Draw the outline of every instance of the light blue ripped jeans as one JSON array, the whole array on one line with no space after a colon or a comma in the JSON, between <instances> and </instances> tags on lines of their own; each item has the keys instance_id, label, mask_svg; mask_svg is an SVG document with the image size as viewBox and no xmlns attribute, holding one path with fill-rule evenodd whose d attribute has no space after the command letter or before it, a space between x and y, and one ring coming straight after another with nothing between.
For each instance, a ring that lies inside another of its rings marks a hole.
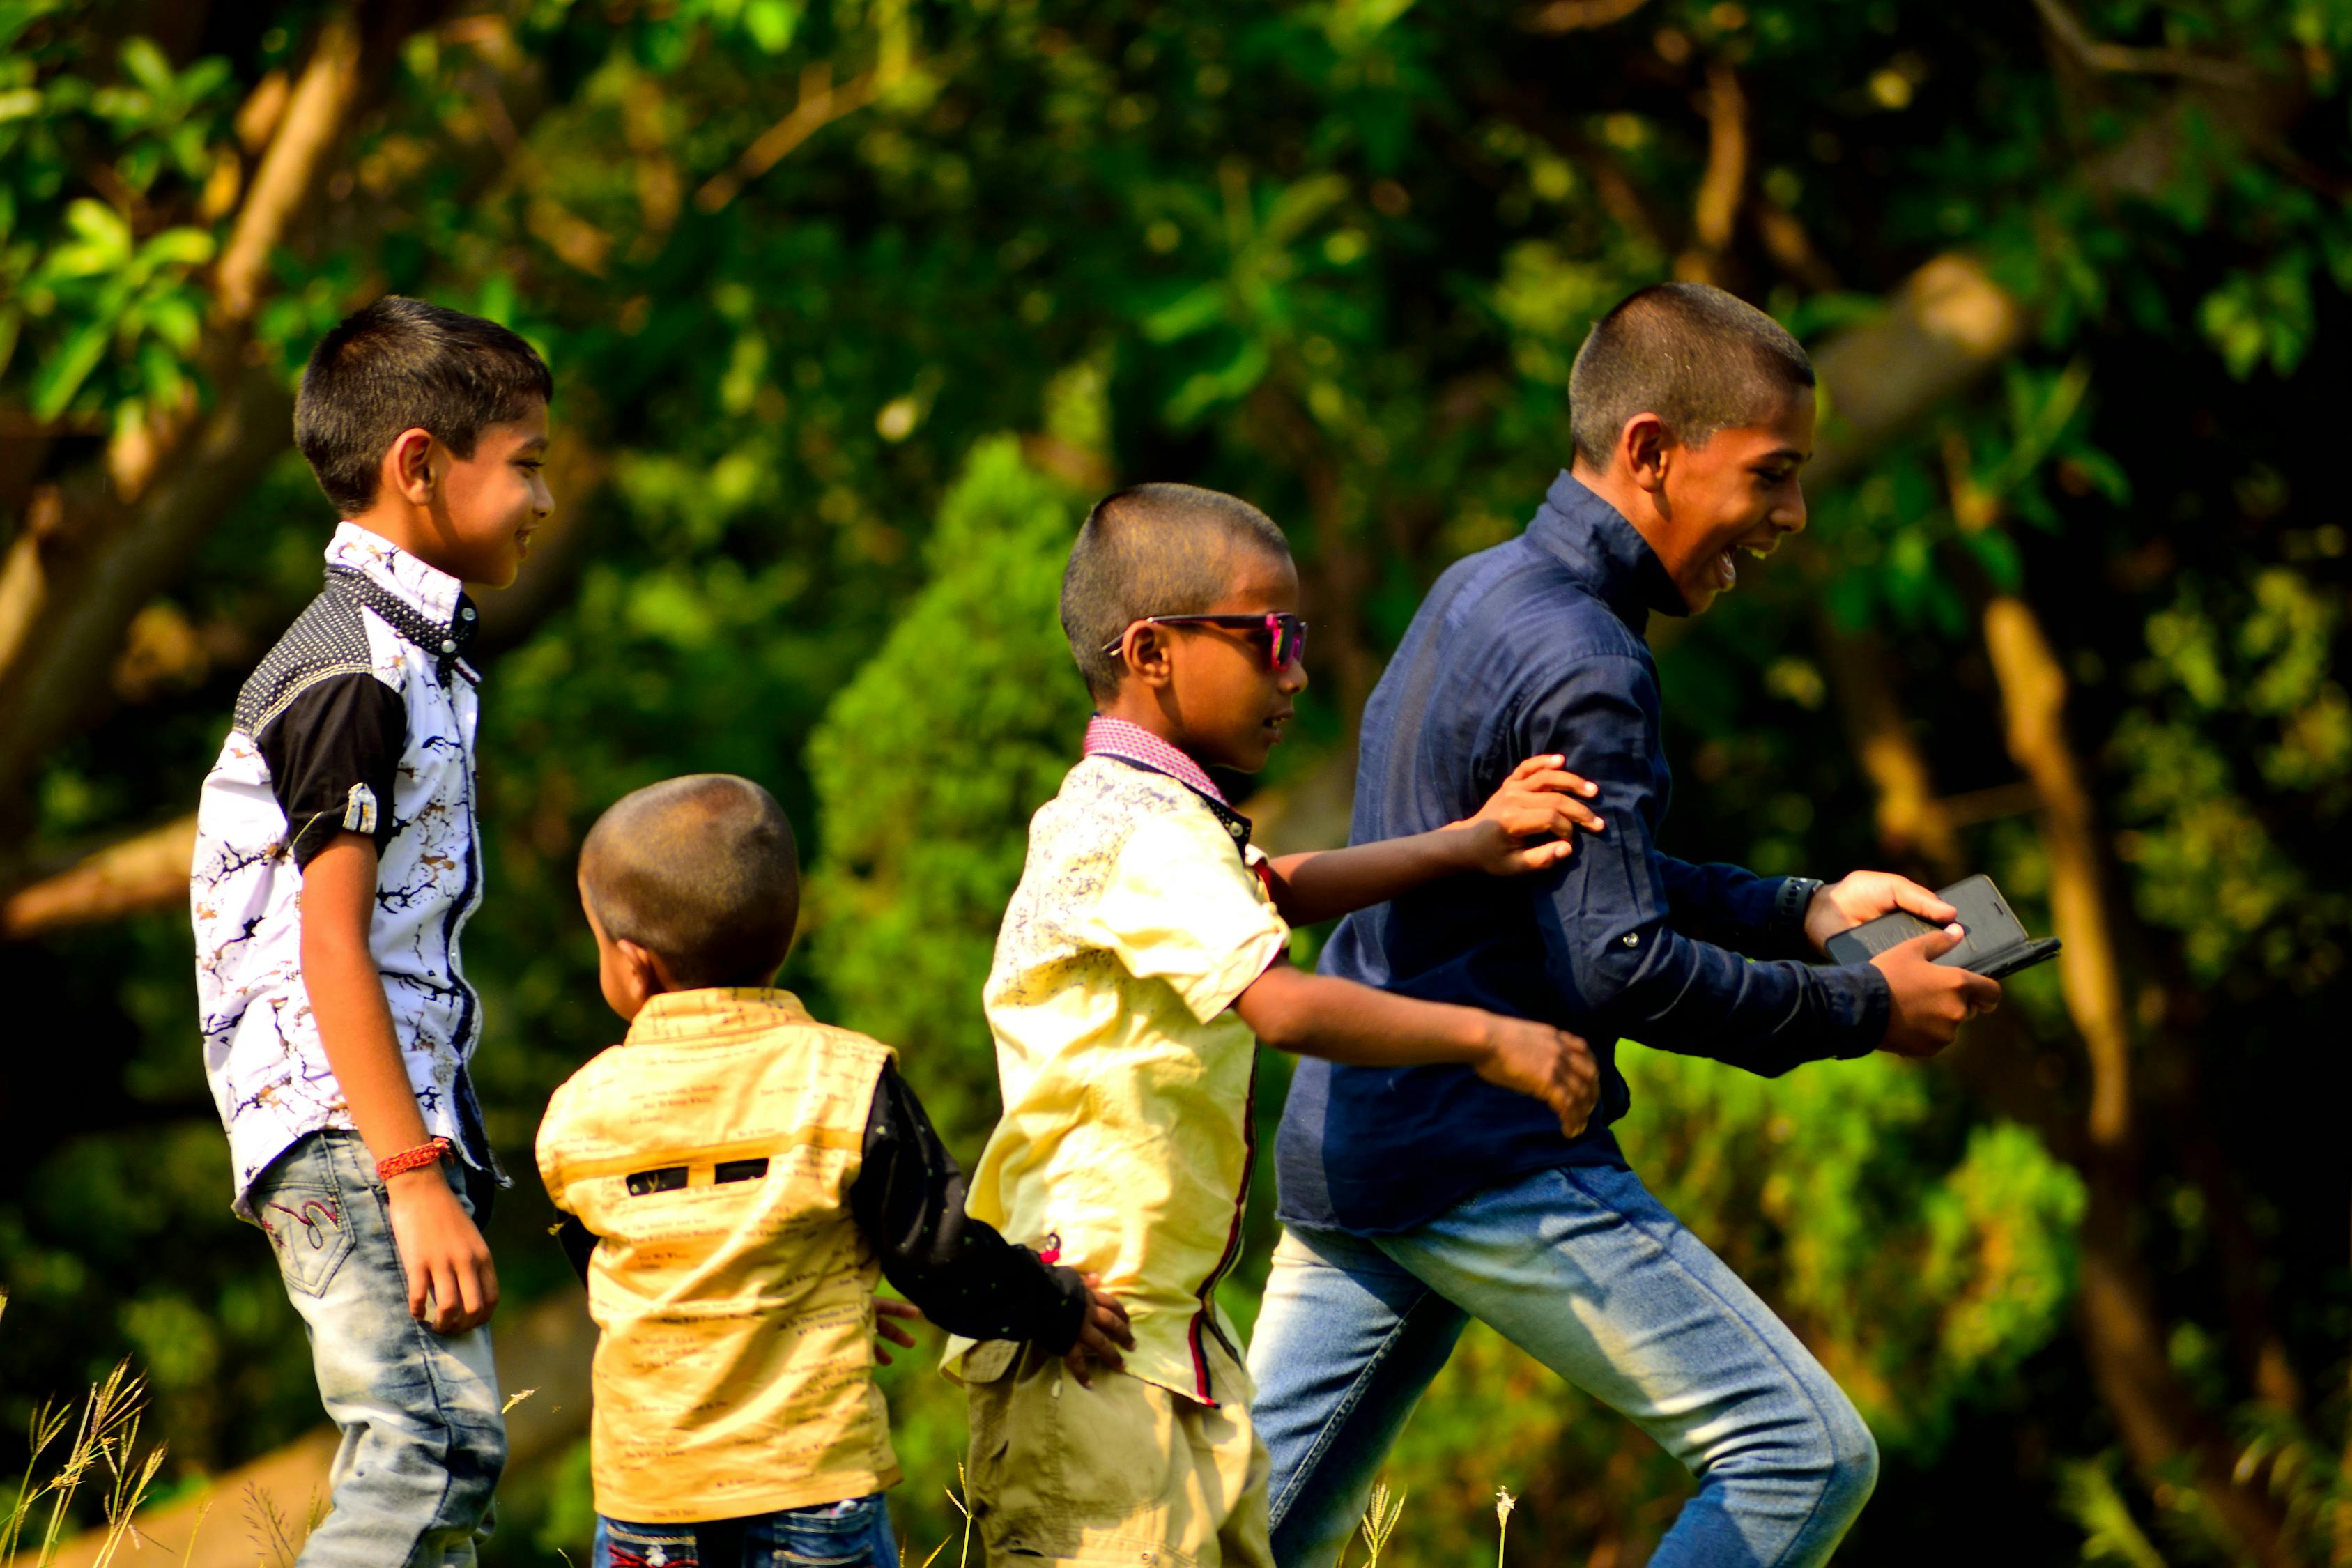
<instances>
[{"instance_id":1,"label":"light blue ripped jeans","mask_svg":"<svg viewBox=\"0 0 2352 1568\"><path fill-rule=\"evenodd\" d=\"M1630 1173L1602 1166L1553 1169L1476 1194L1412 1231L1369 1238L1292 1226L1277 1250L1248 1359L1258 1391L1252 1415L1272 1455L1270 1505L1274 1554L1281 1568L1328 1568L1349 1540L1388 1448L1474 1315L1570 1382L1628 1416L1696 1475L1701 1485L1650 1560L1651 1568L1802 1568L1824 1563L1870 1496L1878 1470L1875 1442L1850 1402L1785 1324Z\"/></svg>"},{"instance_id":2,"label":"light blue ripped jeans","mask_svg":"<svg viewBox=\"0 0 2352 1568\"><path fill-rule=\"evenodd\" d=\"M393 1237L385 1194L362 1141L355 1132L329 1131L308 1135L271 1163L250 1189L250 1205L268 1234L290 1299L306 1323L322 1403L342 1436L331 1472L331 1510L300 1551L299 1568L472 1568L477 1541L489 1534L492 1494L505 1460L506 1439L488 1328L444 1337L409 1315L405 1274ZM443 1167L470 1215L487 1205L488 1177L467 1177L453 1160ZM303 1499L280 1499L284 1511L299 1517Z\"/></svg>"}]
</instances>

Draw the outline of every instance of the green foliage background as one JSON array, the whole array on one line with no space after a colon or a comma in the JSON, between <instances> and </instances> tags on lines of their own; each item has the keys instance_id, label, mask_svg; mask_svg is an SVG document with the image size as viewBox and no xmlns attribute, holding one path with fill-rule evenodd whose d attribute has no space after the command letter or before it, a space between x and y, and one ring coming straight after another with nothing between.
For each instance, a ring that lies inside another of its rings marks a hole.
<instances>
[{"instance_id":1,"label":"green foliage background","mask_svg":"<svg viewBox=\"0 0 2352 1568\"><path fill-rule=\"evenodd\" d=\"M2047 843L2010 752L1981 606L2016 594L2042 617L2070 685L2067 731L2095 798L2144 1089L2131 1231L2162 1313L2162 1361L2288 1524L2278 1561L2326 1558L2343 1488L2347 1169L2323 1042L2340 1030L2352 713L2339 668L2350 544L2338 495L2352 223L2341 0L2102 0L2073 6L1839 4L1070 5L1053 0L514 0L411 28L310 228L276 258L257 353L289 375L323 326L388 288L483 311L528 331L556 364L564 528L499 619L482 747L491 895L467 950L491 1025L478 1068L497 1141L522 1166L548 1089L613 1035L571 886L579 836L617 794L668 773L725 768L770 782L803 829L809 929L784 977L823 1013L888 1038L967 1157L995 1111L978 985L1030 812L1054 790L1087 709L1052 613L1061 553L1086 505L1112 482L1176 476L1249 495L1292 532L1318 636L1309 712L1252 806L1282 833L1331 828L1357 705L1435 573L1519 527L1566 455L1566 371L1587 322L1628 289L1681 269L1738 288L1818 344L1883 320L1916 268L1951 252L1981 265L2032 323L2020 351L1812 495L1812 530L1705 619L1657 628L1681 796L1669 837L1678 854L1823 875L1912 853L1881 837L1846 649L1867 647L1977 866L2049 927ZM2088 1071L2056 971L2021 976L2000 1019L1937 1063L1822 1064L1771 1083L1633 1047L1628 1148L1658 1193L1782 1310L1864 1406L1889 1468L1846 1557L2242 1558L2185 1467L2136 1467L2088 1365L2078 1305ZM226 1160L195 1056L184 921L172 910L0 948L22 1046L1 1068L0 1427L129 1352L149 1370L183 1488L304 1432L318 1417L299 1336L260 1245L226 1215ZM340 7L0 0L0 542L32 539L41 487L89 469L109 437L218 389L194 354L236 197L240 112ZM189 807L243 672L313 591L328 516L290 453L241 498L133 632L104 700L0 815L7 883ZM1687 1485L1646 1439L1475 1330L1398 1447L1390 1478L1412 1493L1393 1561L1483 1561L1496 1483L1519 1492L1515 1559L1639 1562ZM887 1375L911 1481L898 1504L917 1556L948 1535L961 1411L920 1354ZM585 1468L578 1451L510 1482L495 1561L542 1563L585 1542ZM571 1288L526 1180L492 1236L515 1301ZM830 90L840 110L755 174L741 162L782 119ZM1726 123L1741 142L1729 228L1701 221ZM1262 1190L1233 1305L1247 1323L1275 1230Z\"/></svg>"}]
</instances>

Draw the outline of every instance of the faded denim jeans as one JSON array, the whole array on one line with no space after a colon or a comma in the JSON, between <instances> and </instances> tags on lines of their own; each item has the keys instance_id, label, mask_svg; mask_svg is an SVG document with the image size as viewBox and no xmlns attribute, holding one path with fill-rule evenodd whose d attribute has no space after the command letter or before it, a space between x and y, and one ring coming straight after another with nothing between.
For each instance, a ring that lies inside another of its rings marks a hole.
<instances>
[{"instance_id":1,"label":"faded denim jeans","mask_svg":"<svg viewBox=\"0 0 2352 1568\"><path fill-rule=\"evenodd\" d=\"M1696 1474L1701 1484L1650 1561L1651 1568L1807 1568L1826 1561L1869 1497L1878 1470L1875 1443L1851 1403L1786 1325L1628 1172L1605 1167L1562 1167L1477 1194L1427 1224L1402 1234L1367 1238L1292 1226L1278 1248L1248 1358L1258 1393L1252 1414L1272 1454L1270 1509L1276 1561L1285 1568L1330 1568L1363 1511L1373 1479L1412 1410L1474 1315L1573 1384L1625 1415Z\"/></svg>"},{"instance_id":2,"label":"faded denim jeans","mask_svg":"<svg viewBox=\"0 0 2352 1568\"><path fill-rule=\"evenodd\" d=\"M734 1520L679 1524L638 1524L599 1517L591 1568L898 1568L899 1560L883 1495L878 1494Z\"/></svg>"},{"instance_id":3,"label":"faded denim jeans","mask_svg":"<svg viewBox=\"0 0 2352 1568\"><path fill-rule=\"evenodd\" d=\"M468 1568L477 1562L476 1541L489 1534L492 1494L505 1460L506 1439L488 1328L445 1337L409 1316L405 1274L394 1242L386 1195L363 1142L355 1132L329 1131L306 1136L268 1166L251 1189L250 1205L270 1237L290 1300L306 1323L322 1403L342 1436L331 1473L331 1510L300 1551L299 1568ZM487 1208L489 1178L467 1173L453 1163L444 1167L470 1215ZM298 1513L301 1500L278 1500Z\"/></svg>"}]
</instances>

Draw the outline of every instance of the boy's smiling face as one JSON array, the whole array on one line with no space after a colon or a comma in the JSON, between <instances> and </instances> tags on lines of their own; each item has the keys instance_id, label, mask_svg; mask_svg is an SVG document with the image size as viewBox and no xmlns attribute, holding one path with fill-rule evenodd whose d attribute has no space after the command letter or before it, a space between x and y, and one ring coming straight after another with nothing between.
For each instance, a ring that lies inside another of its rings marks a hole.
<instances>
[{"instance_id":1,"label":"boy's smiling face","mask_svg":"<svg viewBox=\"0 0 2352 1568\"><path fill-rule=\"evenodd\" d=\"M1272 669L1268 639L1263 632L1202 625L1139 626L1130 629L1126 641L1127 673L1113 701L1103 711L1149 728L1205 764L1250 773L1263 767L1293 712L1294 700L1309 683L1302 661L1295 660L1280 670ZM1234 549L1225 594L1199 614L1258 616L1297 613L1299 590L1296 567L1287 554L1240 546Z\"/></svg>"},{"instance_id":2,"label":"boy's smiling face","mask_svg":"<svg viewBox=\"0 0 2352 1568\"><path fill-rule=\"evenodd\" d=\"M459 459L436 443L436 465L445 465L433 511L445 561L436 563L462 580L498 589L512 584L528 552L533 532L552 510L552 500L541 471L549 441L547 406L540 403L523 418L482 428L470 458Z\"/></svg>"},{"instance_id":3,"label":"boy's smiling face","mask_svg":"<svg viewBox=\"0 0 2352 1568\"><path fill-rule=\"evenodd\" d=\"M1701 447L1685 446L1659 431L1646 446L1637 420L1628 430L1626 446L1637 485L1653 498L1651 527L1635 521L1674 580L1690 614L1701 613L1736 584L1740 556L1769 554L1786 535L1802 531L1808 516L1798 472L1811 452L1816 402L1809 393L1788 398L1770 416L1758 423L1718 430Z\"/></svg>"}]
</instances>

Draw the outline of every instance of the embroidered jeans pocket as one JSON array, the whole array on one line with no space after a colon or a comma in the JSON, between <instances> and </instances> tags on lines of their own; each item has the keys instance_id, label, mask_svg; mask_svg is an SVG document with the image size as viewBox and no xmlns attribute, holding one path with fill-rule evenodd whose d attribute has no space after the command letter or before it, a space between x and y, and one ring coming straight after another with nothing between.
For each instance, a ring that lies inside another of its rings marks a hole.
<instances>
[{"instance_id":1,"label":"embroidered jeans pocket","mask_svg":"<svg viewBox=\"0 0 2352 1568\"><path fill-rule=\"evenodd\" d=\"M592 1568L700 1568L702 1559L694 1525L651 1525L632 1523L600 1518L592 1553Z\"/></svg>"},{"instance_id":2,"label":"embroidered jeans pocket","mask_svg":"<svg viewBox=\"0 0 2352 1568\"><path fill-rule=\"evenodd\" d=\"M762 1521L764 1538L755 1530L745 1560L776 1568L896 1568L898 1559L884 1500L877 1495L778 1512Z\"/></svg>"},{"instance_id":3,"label":"embroidered jeans pocket","mask_svg":"<svg viewBox=\"0 0 2352 1568\"><path fill-rule=\"evenodd\" d=\"M355 1241L341 1195L323 1161L303 1158L320 1142L313 1138L298 1146L257 1181L251 1195L252 1208L269 1237L289 1289L312 1296L323 1295L352 1249Z\"/></svg>"}]
</instances>

